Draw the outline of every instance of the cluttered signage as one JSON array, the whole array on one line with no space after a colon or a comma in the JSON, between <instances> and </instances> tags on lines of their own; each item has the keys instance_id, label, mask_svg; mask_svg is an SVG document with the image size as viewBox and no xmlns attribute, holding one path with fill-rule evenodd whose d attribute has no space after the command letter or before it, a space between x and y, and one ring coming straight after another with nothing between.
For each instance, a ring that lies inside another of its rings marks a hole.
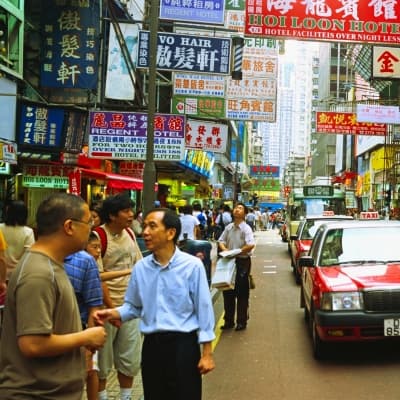
<instances>
[{"instance_id":1,"label":"cluttered signage","mask_svg":"<svg viewBox=\"0 0 400 400\"><path fill-rule=\"evenodd\" d=\"M246 4L246 17L245 34L252 35L281 37L302 40L316 40L396 44L400 43L400 2L393 0L388 1L328 0L311 1L297 0L248 0Z\"/></svg>"},{"instance_id":2,"label":"cluttered signage","mask_svg":"<svg viewBox=\"0 0 400 400\"><path fill-rule=\"evenodd\" d=\"M89 156L94 158L113 159L121 159L146 160L147 142L147 127L148 115L144 113L93 111L89 113ZM185 148L185 116L165 114L157 114L154 118L154 159L162 161L179 161L183 159Z\"/></svg>"},{"instance_id":3,"label":"cluttered signage","mask_svg":"<svg viewBox=\"0 0 400 400\"><path fill-rule=\"evenodd\" d=\"M249 169L249 175L252 177L256 177L260 178L267 177L272 177L279 178L280 172L280 167L275 165L251 165Z\"/></svg>"},{"instance_id":4,"label":"cluttered signage","mask_svg":"<svg viewBox=\"0 0 400 400\"><path fill-rule=\"evenodd\" d=\"M387 124L377 123L357 122L357 113L345 112L316 112L316 132L319 133L331 134L352 135L386 136Z\"/></svg>"},{"instance_id":5,"label":"cluttered signage","mask_svg":"<svg viewBox=\"0 0 400 400\"><path fill-rule=\"evenodd\" d=\"M208 96L223 97L225 96L225 77L218 75L194 74L176 72L174 75L174 82L173 89L174 95Z\"/></svg>"},{"instance_id":6,"label":"cluttered signage","mask_svg":"<svg viewBox=\"0 0 400 400\"><path fill-rule=\"evenodd\" d=\"M173 71L183 71L207 73L228 75L230 71L231 38L204 37L191 35L185 35L170 33L158 33L157 40L157 52L156 57L157 69ZM139 38L137 68L148 68L150 56L150 31L139 31Z\"/></svg>"}]
</instances>

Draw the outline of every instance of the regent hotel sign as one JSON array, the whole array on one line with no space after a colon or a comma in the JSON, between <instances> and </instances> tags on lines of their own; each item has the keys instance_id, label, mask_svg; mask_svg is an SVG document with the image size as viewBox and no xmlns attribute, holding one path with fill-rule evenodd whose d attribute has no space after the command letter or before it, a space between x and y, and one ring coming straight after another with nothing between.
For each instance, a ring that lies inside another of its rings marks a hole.
<instances>
[{"instance_id":1,"label":"regent hotel sign","mask_svg":"<svg viewBox=\"0 0 400 400\"><path fill-rule=\"evenodd\" d=\"M306 40L317 40L397 44L400 43L400 0L270 0L247 0L246 5L246 18L245 33L249 35L266 36L274 36Z\"/></svg>"}]
</instances>

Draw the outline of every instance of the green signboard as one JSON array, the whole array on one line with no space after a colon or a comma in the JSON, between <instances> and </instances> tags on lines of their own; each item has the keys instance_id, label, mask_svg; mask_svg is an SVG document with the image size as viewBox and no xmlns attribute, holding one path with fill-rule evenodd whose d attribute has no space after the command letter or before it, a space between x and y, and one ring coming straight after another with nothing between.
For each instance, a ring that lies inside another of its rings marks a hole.
<instances>
[{"instance_id":1,"label":"green signboard","mask_svg":"<svg viewBox=\"0 0 400 400\"><path fill-rule=\"evenodd\" d=\"M171 111L173 114L177 114L189 116L207 118L225 118L225 102L224 98L211 97L205 96L189 96L177 95L172 97L172 107Z\"/></svg>"}]
</instances>

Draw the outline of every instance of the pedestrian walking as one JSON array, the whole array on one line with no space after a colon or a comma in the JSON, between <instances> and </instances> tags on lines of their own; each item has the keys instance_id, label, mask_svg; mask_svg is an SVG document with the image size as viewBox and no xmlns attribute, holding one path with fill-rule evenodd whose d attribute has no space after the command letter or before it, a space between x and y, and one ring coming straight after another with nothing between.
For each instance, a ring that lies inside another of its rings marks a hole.
<instances>
[{"instance_id":1,"label":"pedestrian walking","mask_svg":"<svg viewBox=\"0 0 400 400\"><path fill-rule=\"evenodd\" d=\"M181 224L177 214L167 209L153 209L145 217L143 235L147 249L152 253L139 261L133 270L123 305L116 308L97 311L94 316L98 323L109 321L122 321L122 327L132 318L141 318L140 327L144 337L142 356L142 377L145 400L201 400L201 375L210 372L214 367L211 344L214 337L214 318L212 302L204 268L200 259L182 251L176 246L181 229ZM202 353L199 345L202 344Z\"/></svg>"},{"instance_id":2,"label":"pedestrian walking","mask_svg":"<svg viewBox=\"0 0 400 400\"><path fill-rule=\"evenodd\" d=\"M179 236L179 242L187 239L191 240L195 240L200 238L200 221L196 217L192 215L193 209L191 205L186 205L181 208L182 212L180 219L182 230Z\"/></svg>"},{"instance_id":3,"label":"pedestrian walking","mask_svg":"<svg viewBox=\"0 0 400 400\"><path fill-rule=\"evenodd\" d=\"M246 215L248 211L247 207L242 203L237 203L233 211L233 222L226 227L218 240L219 249L222 251L237 249L242 250L236 257L236 273L235 288L231 290L223 290L224 306L224 324L221 329L230 329L234 327L235 317L235 308L236 310L236 330L244 330L247 326L249 302L249 277L251 270L251 260L250 256L255 244L254 234L251 228L245 221Z\"/></svg>"},{"instance_id":4,"label":"pedestrian walking","mask_svg":"<svg viewBox=\"0 0 400 400\"><path fill-rule=\"evenodd\" d=\"M113 307L122 305L132 269L136 263L142 256L131 227L134 215L133 211L134 203L126 194L122 193L106 198L103 203L101 213L105 223L95 229L102 243L102 263L103 269L100 273L101 280L105 280L108 289L109 299L104 299ZM140 362L141 340L138 324L138 320L132 320L119 327L106 324L107 340L104 346L99 352L99 400L107 400L107 393L106 389L107 379L113 367L116 369L120 390L120 400L130 400L134 378L140 370Z\"/></svg>"},{"instance_id":5,"label":"pedestrian walking","mask_svg":"<svg viewBox=\"0 0 400 400\"><path fill-rule=\"evenodd\" d=\"M7 244L7 248L5 249L4 258L7 270L7 280L9 279L11 274L22 257L24 253L35 241L33 229L27 226L26 227L28 213L28 209L23 201L13 201L6 207L5 222L0 224L0 230L3 234L5 240Z\"/></svg>"},{"instance_id":6,"label":"pedestrian walking","mask_svg":"<svg viewBox=\"0 0 400 400\"><path fill-rule=\"evenodd\" d=\"M63 264L67 255L83 249L87 242L92 222L88 206L80 197L63 193L57 193L44 200L39 206L36 217L38 239L25 253L10 278L7 295L0 345L0 399L38 399L77 400L81 398L84 386L85 373L82 346L95 351L105 343L106 334L103 327L94 327L83 330L76 298Z\"/></svg>"}]
</instances>

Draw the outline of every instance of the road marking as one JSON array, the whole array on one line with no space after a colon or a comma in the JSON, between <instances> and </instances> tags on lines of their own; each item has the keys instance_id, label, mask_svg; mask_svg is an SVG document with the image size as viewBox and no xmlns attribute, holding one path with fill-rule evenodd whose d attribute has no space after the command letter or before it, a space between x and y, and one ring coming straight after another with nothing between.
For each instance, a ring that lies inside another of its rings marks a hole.
<instances>
[{"instance_id":1,"label":"road marking","mask_svg":"<svg viewBox=\"0 0 400 400\"><path fill-rule=\"evenodd\" d=\"M261 273L266 274L275 274L278 272L276 271L264 271Z\"/></svg>"},{"instance_id":2,"label":"road marking","mask_svg":"<svg viewBox=\"0 0 400 400\"><path fill-rule=\"evenodd\" d=\"M217 324L216 325L214 332L216 337L215 338L212 343L212 352L215 349L221 337L222 331L221 326L225 325L224 324L224 313L222 313L220 318Z\"/></svg>"},{"instance_id":3,"label":"road marking","mask_svg":"<svg viewBox=\"0 0 400 400\"><path fill-rule=\"evenodd\" d=\"M277 268L277 266L275 265L264 265L264 268Z\"/></svg>"}]
</instances>

